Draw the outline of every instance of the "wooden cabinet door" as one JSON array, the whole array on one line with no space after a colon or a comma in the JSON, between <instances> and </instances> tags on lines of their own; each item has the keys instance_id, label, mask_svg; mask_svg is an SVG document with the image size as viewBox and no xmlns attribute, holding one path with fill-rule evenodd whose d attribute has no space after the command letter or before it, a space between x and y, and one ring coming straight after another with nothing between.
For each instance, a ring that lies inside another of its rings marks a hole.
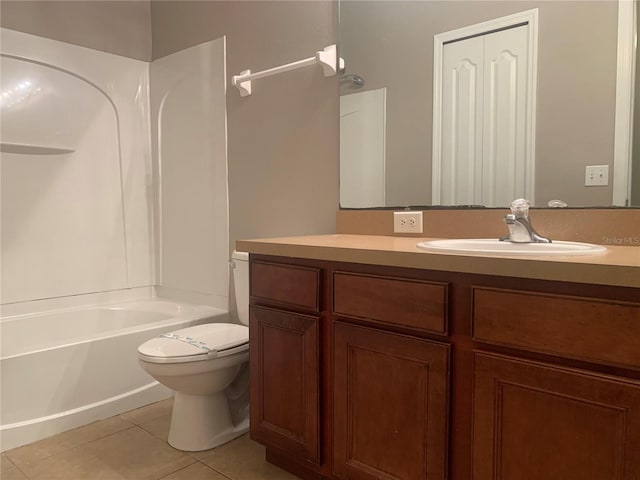
<instances>
[{"instance_id":1,"label":"wooden cabinet door","mask_svg":"<svg viewBox=\"0 0 640 480\"><path fill-rule=\"evenodd\" d=\"M473 443L473 480L631 480L640 478L640 383L579 370L558 367L490 354L475 353Z\"/></svg>"},{"instance_id":2,"label":"wooden cabinet door","mask_svg":"<svg viewBox=\"0 0 640 480\"><path fill-rule=\"evenodd\" d=\"M292 313L270 308L250 306L250 374L251 378L250 403L251 437L264 445L275 447L298 458L303 458L315 464L320 464L319 416L319 317Z\"/></svg>"},{"instance_id":3,"label":"wooden cabinet door","mask_svg":"<svg viewBox=\"0 0 640 480\"><path fill-rule=\"evenodd\" d=\"M446 478L449 345L337 322L334 327L334 474L341 478L356 479L372 479L433 480Z\"/></svg>"}]
</instances>

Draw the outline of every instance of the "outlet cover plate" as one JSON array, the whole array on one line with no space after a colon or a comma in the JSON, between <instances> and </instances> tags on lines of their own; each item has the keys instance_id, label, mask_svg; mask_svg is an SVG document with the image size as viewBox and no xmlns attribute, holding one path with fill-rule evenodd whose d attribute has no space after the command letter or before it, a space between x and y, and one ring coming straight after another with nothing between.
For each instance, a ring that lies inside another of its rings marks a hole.
<instances>
[{"instance_id":1,"label":"outlet cover plate","mask_svg":"<svg viewBox=\"0 0 640 480\"><path fill-rule=\"evenodd\" d=\"M402 211L398 212L394 212L394 233L423 233L423 216L421 211Z\"/></svg>"}]
</instances>

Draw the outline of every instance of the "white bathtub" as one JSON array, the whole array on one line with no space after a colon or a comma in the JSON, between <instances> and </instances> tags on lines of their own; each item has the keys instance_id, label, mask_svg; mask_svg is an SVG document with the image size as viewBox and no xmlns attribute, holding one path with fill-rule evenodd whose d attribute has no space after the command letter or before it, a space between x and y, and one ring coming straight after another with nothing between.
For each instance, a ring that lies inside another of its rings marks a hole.
<instances>
[{"instance_id":1,"label":"white bathtub","mask_svg":"<svg viewBox=\"0 0 640 480\"><path fill-rule=\"evenodd\" d=\"M171 392L147 375L139 366L137 360L137 347L145 341L161 333L205 322L226 322L228 318L227 312L211 307L191 305L159 299L66 309L34 314L9 317L0 320L0 335L1 339L0 362L1 401L0 406L0 449L4 451L82 425L169 397Z\"/></svg>"}]
</instances>

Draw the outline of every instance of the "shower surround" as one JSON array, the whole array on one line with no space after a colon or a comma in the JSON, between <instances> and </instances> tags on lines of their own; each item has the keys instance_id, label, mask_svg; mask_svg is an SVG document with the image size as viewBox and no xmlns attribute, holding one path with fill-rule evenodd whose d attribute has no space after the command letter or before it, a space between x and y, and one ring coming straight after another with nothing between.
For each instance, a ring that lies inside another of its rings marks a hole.
<instances>
[{"instance_id":1,"label":"shower surround","mask_svg":"<svg viewBox=\"0 0 640 480\"><path fill-rule=\"evenodd\" d=\"M198 45L149 63L1 28L1 265L2 403L0 431L4 450L171 395L142 372L129 375L126 371L139 369L135 356L135 343L188 322L225 321L228 309L228 219L225 111L225 38ZM171 311L153 319L139 308L113 322L114 312L123 312L121 302L144 301L153 313L161 305ZM68 356L48 382L35 381L33 375L48 368L54 351ZM97 388L105 381L100 372L111 366L114 356L123 356L115 371L109 370L115 381L108 389ZM183 316L194 304L205 305L208 313L199 317ZM82 392L104 392L104 399ZM75 396L80 403L61 401ZM26 347L14 353L18 344Z\"/></svg>"}]
</instances>

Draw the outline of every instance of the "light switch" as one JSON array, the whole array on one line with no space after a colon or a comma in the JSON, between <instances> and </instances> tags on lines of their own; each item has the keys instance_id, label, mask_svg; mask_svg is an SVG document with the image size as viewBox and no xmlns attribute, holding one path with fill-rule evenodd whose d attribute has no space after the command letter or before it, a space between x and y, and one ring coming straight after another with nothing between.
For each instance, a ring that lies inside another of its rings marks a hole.
<instances>
[{"instance_id":1,"label":"light switch","mask_svg":"<svg viewBox=\"0 0 640 480\"><path fill-rule=\"evenodd\" d=\"M608 185L609 173L609 165L595 165L593 166L586 166L585 177L585 186L604 186Z\"/></svg>"}]
</instances>

